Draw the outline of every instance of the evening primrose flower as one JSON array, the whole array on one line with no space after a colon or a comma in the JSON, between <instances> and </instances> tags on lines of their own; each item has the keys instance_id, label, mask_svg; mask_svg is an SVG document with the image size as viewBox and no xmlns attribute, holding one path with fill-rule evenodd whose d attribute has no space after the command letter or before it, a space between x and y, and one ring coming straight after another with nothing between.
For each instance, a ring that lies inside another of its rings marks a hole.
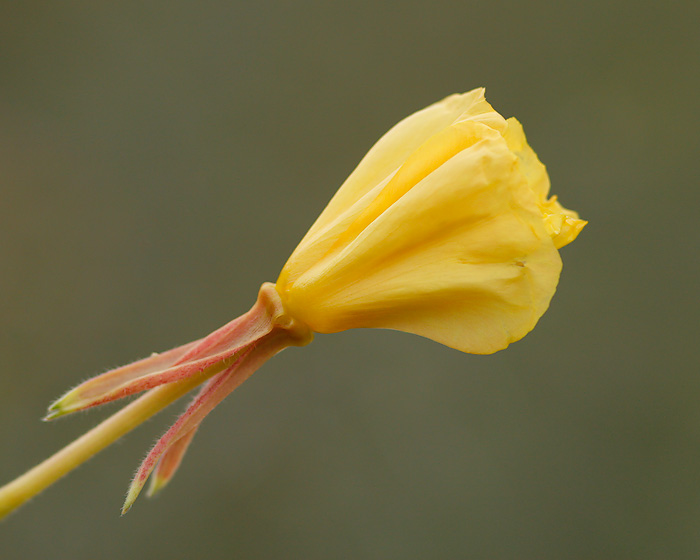
<instances>
[{"instance_id":1,"label":"evening primrose flower","mask_svg":"<svg viewBox=\"0 0 700 560\"><path fill-rule=\"evenodd\" d=\"M389 328L417 334L465 352L485 354L501 350L531 330L550 304L562 267L558 249L573 241L586 223L551 196L547 171L528 144L519 121L502 117L485 101L483 88L460 95L453 95L404 119L378 141L344 183L289 258L275 284L263 283L256 303L250 311L202 339L97 376L71 390L49 407L48 420L144 391L144 395L38 466L0 490L0 516L4 515L152 415L200 385L200 390L173 427L158 441L136 472L122 512L128 511L150 476L150 495L169 482L204 417L268 359L286 347L309 344L314 332L329 333L355 328Z\"/></svg>"}]
</instances>

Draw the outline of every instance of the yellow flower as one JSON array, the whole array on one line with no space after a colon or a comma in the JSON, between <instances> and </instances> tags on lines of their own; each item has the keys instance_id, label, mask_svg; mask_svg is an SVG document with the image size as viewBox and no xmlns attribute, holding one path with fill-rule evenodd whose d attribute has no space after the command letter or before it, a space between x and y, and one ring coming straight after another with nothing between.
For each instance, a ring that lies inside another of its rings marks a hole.
<instances>
[{"instance_id":1,"label":"yellow flower","mask_svg":"<svg viewBox=\"0 0 700 560\"><path fill-rule=\"evenodd\" d=\"M466 352L492 353L525 336L546 310L555 290L562 266L557 249L574 240L586 222L548 196L549 180L545 169L527 143L521 125L513 118L506 120L485 101L483 88L452 96L418 112L396 125L374 146L336 194L285 264L276 285L265 282L252 309L204 338L101 374L75 387L50 406L47 421L137 393L145 393L62 450L0 490L0 518L179 397L201 385L195 399L149 453L135 474L122 512L127 512L150 477L150 493L160 491L171 479L205 416L266 361L284 348L309 344L315 332L328 333L362 327L391 328L418 334Z\"/></svg>"},{"instance_id":2,"label":"yellow flower","mask_svg":"<svg viewBox=\"0 0 700 560\"><path fill-rule=\"evenodd\" d=\"M573 240L586 222L548 197L549 181L546 170L526 141L522 128L515 118L506 120L485 101L483 88L451 96L408 117L389 131L368 153L327 206L287 262L276 284L286 311L316 332L328 333L361 327L389 328L418 334L469 353L492 353L525 336L545 312L554 293L562 265L557 249Z\"/></svg>"}]
</instances>

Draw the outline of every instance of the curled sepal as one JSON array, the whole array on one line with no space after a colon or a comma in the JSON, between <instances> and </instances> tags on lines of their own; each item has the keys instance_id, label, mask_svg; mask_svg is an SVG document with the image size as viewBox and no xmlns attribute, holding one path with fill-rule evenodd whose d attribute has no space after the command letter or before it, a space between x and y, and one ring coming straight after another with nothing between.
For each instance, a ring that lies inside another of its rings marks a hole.
<instances>
[{"instance_id":1,"label":"curled sepal","mask_svg":"<svg viewBox=\"0 0 700 560\"><path fill-rule=\"evenodd\" d=\"M161 460L152 489L157 491L172 477L202 419L227 395L255 371L266 360L287 346L306 346L313 338L313 333L308 326L289 313L284 306L274 284L264 283L260 289L256 303L249 312L204 338L112 371L80 386L52 406L50 418L146 388L146 392L106 419L82 436L20 477L0 488L0 519L4 516L152 416L198 387L203 386L199 394L182 416L158 443L145 460L132 485L123 511L128 510L155 466ZM160 386L150 385L157 378Z\"/></svg>"},{"instance_id":2,"label":"curled sepal","mask_svg":"<svg viewBox=\"0 0 700 560\"><path fill-rule=\"evenodd\" d=\"M174 456L169 459L166 454L181 442L183 438L192 437L193 433L207 414L260 367L263 363L286 347L296 343L287 330L278 330L271 333L242 351L237 361L227 369L213 377L179 418L154 446L139 467L129 488L122 512L124 514L129 511L159 460L166 459L173 462L176 468L189 442L183 442L184 449L176 450ZM157 481L153 484L157 489L163 485ZM169 468L167 464L164 468Z\"/></svg>"},{"instance_id":3,"label":"curled sepal","mask_svg":"<svg viewBox=\"0 0 700 560\"><path fill-rule=\"evenodd\" d=\"M173 443L160 459L153 473L150 478L147 496L152 497L161 491L170 481L179 467L186 452L199 426L195 426Z\"/></svg>"},{"instance_id":4,"label":"curled sepal","mask_svg":"<svg viewBox=\"0 0 700 560\"><path fill-rule=\"evenodd\" d=\"M199 423L187 431L167 449L158 461L154 471L149 480L149 487L147 491L147 496L152 497L161 491L170 481L179 467L186 452L199 426ZM208 388L218 380L220 376L216 376L205 383L200 390L196 398L207 392Z\"/></svg>"},{"instance_id":5,"label":"curled sepal","mask_svg":"<svg viewBox=\"0 0 700 560\"><path fill-rule=\"evenodd\" d=\"M150 478L147 493L147 497L153 497L163 489L170 481L179 467L186 452L200 424L198 424L185 433L166 450L158 462L153 473ZM206 391L212 383L216 383L218 376L208 381L201 387L197 398Z\"/></svg>"},{"instance_id":6,"label":"curled sepal","mask_svg":"<svg viewBox=\"0 0 700 560\"><path fill-rule=\"evenodd\" d=\"M274 319L266 310L268 302L265 298L260 298L250 311L225 325L204 338L160 354L155 353L149 357L107 372L86 381L68 392L50 406L45 420L51 420L70 413L107 403L164 384L183 380L212 367L229 365L246 346L269 333L274 327Z\"/></svg>"},{"instance_id":7,"label":"curled sepal","mask_svg":"<svg viewBox=\"0 0 700 560\"><path fill-rule=\"evenodd\" d=\"M89 380L69 391L49 406L47 414L43 420L51 420L70 412L98 404L95 400L97 396L108 392L114 388L132 383L139 378L146 377L155 372L163 371L174 365L195 346L202 341L197 340L161 353L154 353L148 357L108 371ZM79 408L75 407L80 403L90 403L94 403L85 405Z\"/></svg>"}]
</instances>

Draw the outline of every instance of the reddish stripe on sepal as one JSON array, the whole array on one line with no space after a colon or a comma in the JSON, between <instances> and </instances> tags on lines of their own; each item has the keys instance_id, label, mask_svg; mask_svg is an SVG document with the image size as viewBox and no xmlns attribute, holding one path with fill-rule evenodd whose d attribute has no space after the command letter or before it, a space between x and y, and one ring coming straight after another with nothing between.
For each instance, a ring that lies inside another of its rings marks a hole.
<instances>
[{"instance_id":1,"label":"reddish stripe on sepal","mask_svg":"<svg viewBox=\"0 0 700 560\"><path fill-rule=\"evenodd\" d=\"M152 497L163 489L173 477L179 467L186 452L199 426L196 426L184 434L167 449L161 457L150 479L150 483L147 492L147 497Z\"/></svg>"},{"instance_id":2,"label":"reddish stripe on sepal","mask_svg":"<svg viewBox=\"0 0 700 560\"><path fill-rule=\"evenodd\" d=\"M126 513L131 507L141 491L146 481L158 462L165 453L182 438L198 427L206 415L230 393L240 385L268 359L290 344L290 339L286 333L274 333L257 344L253 344L242 353L238 361L226 370L212 378L185 411L155 445L141 464L138 469L128 491L126 500L122 510L122 514Z\"/></svg>"},{"instance_id":3,"label":"reddish stripe on sepal","mask_svg":"<svg viewBox=\"0 0 700 560\"><path fill-rule=\"evenodd\" d=\"M150 357L99 375L74 388L52 404L45 419L50 420L66 414L104 404L167 383L176 382L201 372L220 363L222 369L230 365L223 362L235 360L237 356L245 347L268 334L273 328L272 322L261 305L256 305L252 310L216 330L204 338L161 354L155 354Z\"/></svg>"}]
</instances>

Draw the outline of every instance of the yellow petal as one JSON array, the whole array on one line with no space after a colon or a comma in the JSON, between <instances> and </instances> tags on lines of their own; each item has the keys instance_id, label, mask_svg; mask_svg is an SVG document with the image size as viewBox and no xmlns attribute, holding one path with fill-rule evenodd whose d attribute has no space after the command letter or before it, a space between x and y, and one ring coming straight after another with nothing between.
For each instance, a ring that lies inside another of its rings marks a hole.
<instances>
[{"instance_id":1,"label":"yellow petal","mask_svg":"<svg viewBox=\"0 0 700 560\"><path fill-rule=\"evenodd\" d=\"M512 117L507 120L508 127L504 135L509 147L519 159L521 164L521 168L534 192L539 196L540 200L544 200L547 196L550 189L550 181L545 167L527 142L522 125L516 118Z\"/></svg>"},{"instance_id":2,"label":"yellow petal","mask_svg":"<svg viewBox=\"0 0 700 560\"><path fill-rule=\"evenodd\" d=\"M527 142L522 125L512 116L507 121L508 126L504 135L509 147L520 160L521 168L534 192L538 196L547 229L557 248L561 248L571 242L576 238L587 222L579 219L578 214L561 206L557 201L557 197L546 198L550 189L550 181L545 167Z\"/></svg>"},{"instance_id":3,"label":"yellow petal","mask_svg":"<svg viewBox=\"0 0 700 560\"><path fill-rule=\"evenodd\" d=\"M483 88L478 88L467 93L459 95L452 95L404 119L387 132L371 149L338 191L312 228L312 230L342 213L376 185L395 172L415 150L432 137L454 123L470 120L476 120L499 130L505 130L507 126L504 119L485 100Z\"/></svg>"},{"instance_id":4,"label":"yellow petal","mask_svg":"<svg viewBox=\"0 0 700 560\"><path fill-rule=\"evenodd\" d=\"M573 240L584 224L574 212L564 209L554 197L547 199L549 180L545 168L527 142L521 126L515 119L504 120L484 101L482 89L460 96L453 96L406 119L381 139L337 193L285 265L276 286L287 312L316 331L325 333L363 327L391 328L422 335L457 349L474 353L492 353L527 334L546 310L555 291L562 265L557 248Z\"/></svg>"},{"instance_id":5,"label":"yellow petal","mask_svg":"<svg viewBox=\"0 0 700 560\"><path fill-rule=\"evenodd\" d=\"M424 143L454 123L469 121L480 122L501 132L508 128L505 119L493 109L484 98L484 88L478 88L464 94L454 94L409 116L390 129L370 150L337 192L305 236L299 246L304 251L295 251L284 268L282 279L286 280L290 274L306 268L322 257L360 214L364 211L391 180L410 155Z\"/></svg>"}]
</instances>

